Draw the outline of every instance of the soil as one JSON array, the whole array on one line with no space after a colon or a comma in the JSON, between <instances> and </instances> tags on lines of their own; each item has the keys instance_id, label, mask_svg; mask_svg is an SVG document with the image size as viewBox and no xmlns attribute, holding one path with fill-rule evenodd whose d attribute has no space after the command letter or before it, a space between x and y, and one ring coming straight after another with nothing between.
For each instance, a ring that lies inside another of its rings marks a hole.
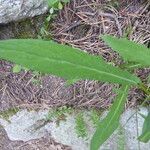
<instances>
[{"instance_id":1,"label":"soil","mask_svg":"<svg viewBox=\"0 0 150 150\"><path fill-rule=\"evenodd\" d=\"M74 0L70 3L65 5L51 24L50 28L50 32L54 40L60 43L67 44L81 49L93 55L98 55L103 57L107 62L112 62L116 65L122 64L122 60L118 54L105 45L103 41L98 37L103 34L111 34L119 37L126 36L128 39L150 46L150 5L149 1L137 0L120 1L94 0ZM94 81L80 81L67 87L63 79L49 75L45 75L35 72L23 70L19 73L13 73L12 68L14 64L0 59L0 111L8 110L9 108L16 107L34 109L64 106L65 105L77 108L90 108L105 109L110 106L115 96L114 89L117 85ZM0 25L0 39L21 38L36 38L40 29L44 23L45 16L37 17L16 23L10 23L6 25ZM127 107L134 107L141 102L145 96L143 92L135 88L130 91ZM0 140L0 148L9 150L6 145L10 146L10 150L15 143L8 140L1 128L0 130L0 138L5 140ZM141 78L146 84L150 72L150 68L135 70L135 74ZM27 144L20 142L16 144L20 146L25 145ZM2 146L4 142L6 146ZM30 141L27 145L30 145Z\"/></svg>"}]
</instances>

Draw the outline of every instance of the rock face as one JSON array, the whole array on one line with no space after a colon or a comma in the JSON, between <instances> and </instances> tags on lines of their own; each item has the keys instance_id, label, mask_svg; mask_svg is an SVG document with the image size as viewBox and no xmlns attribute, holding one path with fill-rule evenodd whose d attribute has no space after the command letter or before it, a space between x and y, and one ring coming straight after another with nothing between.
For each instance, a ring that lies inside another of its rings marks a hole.
<instances>
[{"instance_id":1,"label":"rock face","mask_svg":"<svg viewBox=\"0 0 150 150\"><path fill-rule=\"evenodd\" d=\"M45 118L48 111L44 110L45 111L42 110L38 112L33 112L35 111L28 112L27 110L23 110L9 118L9 122L1 118L0 119L0 125L2 125L6 131L8 136L10 140L15 141L22 141L26 142L35 139L39 139L39 138L49 136L53 138L56 142L64 144L69 146L74 150L89 150L90 142L90 140L95 130L93 127L93 124L88 120L91 118L88 118L89 112L84 112L84 117L87 123L88 135L87 139L85 139L79 138L75 131L75 113L72 114L67 116L66 121L61 121L58 127L58 125L55 121L49 122L46 124L43 123L43 119ZM137 132L141 135L144 120L142 116L137 113L136 114L134 109L130 109L125 112L124 112L121 118L120 122L120 126L110 138L101 146L100 150L115 150L119 149L132 150L138 150L140 146L141 150L149 150L150 146L150 142L146 143L144 143L138 142L137 137L138 137ZM147 115L148 112L146 108L141 108L139 112L144 115ZM107 112L101 115L102 119ZM40 128L36 128L39 127L40 125Z\"/></svg>"},{"instance_id":2,"label":"rock face","mask_svg":"<svg viewBox=\"0 0 150 150\"><path fill-rule=\"evenodd\" d=\"M48 7L46 0L0 0L0 24L4 24L12 21L16 21L21 19L31 17L45 13L47 11Z\"/></svg>"}]
</instances>

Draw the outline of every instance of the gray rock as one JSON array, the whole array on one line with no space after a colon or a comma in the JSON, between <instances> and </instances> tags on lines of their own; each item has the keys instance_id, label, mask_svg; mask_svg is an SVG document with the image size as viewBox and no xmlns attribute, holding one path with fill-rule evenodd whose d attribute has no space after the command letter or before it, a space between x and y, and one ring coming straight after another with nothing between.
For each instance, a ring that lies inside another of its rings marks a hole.
<instances>
[{"instance_id":1,"label":"gray rock","mask_svg":"<svg viewBox=\"0 0 150 150\"><path fill-rule=\"evenodd\" d=\"M146 143L142 143L137 140L137 137L141 134L144 121L144 120L139 113L139 112L142 114L146 116L147 114L147 109L142 107L138 113L137 114L135 109L131 109L127 110L123 114L120 121L120 126L108 140L101 146L100 150L115 150L119 149L130 150L137 150L141 148L143 150L149 150L150 148L150 142L145 144ZM51 123L46 126L46 129L50 132L52 137L58 142L71 146L73 150L79 150L77 149L84 150L90 150L90 141L94 133L95 129L94 129L92 124L89 120L88 115L89 117L88 112L85 112L85 119L87 123L87 127L89 132L88 136L88 140L84 140L78 137L74 129L75 127L75 115L69 116L67 117L67 121L65 122L61 122L59 127L55 123ZM104 112L101 118L105 118L103 117L106 116L107 112ZM136 134L138 133L139 135Z\"/></svg>"},{"instance_id":2,"label":"gray rock","mask_svg":"<svg viewBox=\"0 0 150 150\"><path fill-rule=\"evenodd\" d=\"M45 13L47 11L48 7L46 0L0 0L0 24L4 24L12 21L15 21L26 18L31 17Z\"/></svg>"},{"instance_id":3,"label":"gray rock","mask_svg":"<svg viewBox=\"0 0 150 150\"><path fill-rule=\"evenodd\" d=\"M39 130L34 129L33 126L34 125L38 122L38 120L44 119L47 112L48 111L41 111L37 112L33 111L29 112L27 110L23 110L21 111L9 118L9 122L5 120L0 118L0 123L5 129L10 140L15 141L20 141L20 140L25 142L33 139L37 139L43 137L47 134L45 129L44 128L40 128Z\"/></svg>"},{"instance_id":4,"label":"gray rock","mask_svg":"<svg viewBox=\"0 0 150 150\"><path fill-rule=\"evenodd\" d=\"M121 121L122 126L123 126L125 137L126 149L133 150L140 150L138 149L145 150L149 150L150 148L150 142L146 143L139 142L137 139L137 138L142 132L143 124L144 122L144 118L139 114L143 114L143 115L147 116L148 112L146 108L140 108L140 109L137 113L136 110L132 109L130 109L123 114Z\"/></svg>"},{"instance_id":5,"label":"gray rock","mask_svg":"<svg viewBox=\"0 0 150 150\"><path fill-rule=\"evenodd\" d=\"M66 121L61 121L59 125L59 127L53 119L53 121L46 124L44 124L37 130L33 130L36 128L35 125L40 124L42 125L42 121L46 116L47 112L46 110L42 111L36 112L33 111L29 112L26 110L22 110L15 115L9 118L10 122L8 122L4 119L0 119L0 123L5 129L9 138L12 140L15 140L28 141L32 139L35 139L49 135L57 142L61 143L65 145L71 146L73 150L89 150L90 143L90 139L91 139L93 134L94 134L95 129L90 121L89 114L89 112L85 111L84 113L84 117L86 121L87 125L88 132L88 136L86 140L78 137L78 136L75 131L75 118L76 114L74 113L71 114L66 117ZM139 150L137 149L145 150L149 150L150 148L150 142L145 144L138 141L137 138L138 137L137 133L141 134L144 120L139 113L135 113L136 110L132 109L130 109L125 112L124 112L120 121L120 128L101 146L100 150L115 150L119 149L132 150ZM147 115L147 109L145 108L141 108L140 113L146 115ZM101 118L105 116L108 113L106 112L105 111Z\"/></svg>"}]
</instances>

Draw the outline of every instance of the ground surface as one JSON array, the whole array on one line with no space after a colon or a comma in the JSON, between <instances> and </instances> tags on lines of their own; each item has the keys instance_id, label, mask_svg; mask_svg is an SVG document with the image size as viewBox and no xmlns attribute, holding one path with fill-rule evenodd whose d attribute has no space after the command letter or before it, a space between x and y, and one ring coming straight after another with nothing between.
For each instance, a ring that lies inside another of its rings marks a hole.
<instances>
[{"instance_id":1,"label":"ground surface","mask_svg":"<svg viewBox=\"0 0 150 150\"><path fill-rule=\"evenodd\" d=\"M122 61L116 53L109 48L99 39L99 35L106 33L118 36L127 36L129 39L149 46L150 40L150 4L148 1L138 0L118 1L118 3L100 0L87 0L83 1L79 0L75 0L66 5L62 11L60 11L58 15L50 27L50 32L54 40L55 40L61 43L65 43L79 48L95 55L101 55L105 60L109 62L111 61L117 65L121 63ZM27 71L22 71L16 74L12 73L12 64L5 61L0 61L0 111L6 110L13 107L29 108L33 109L40 108L56 107L66 105L78 108L89 108L93 107L98 108L108 108L112 102L115 95L112 89L115 85L106 83L102 83L94 81L82 81L78 82L73 85L66 87L64 80L53 76L45 75L44 76L35 72ZM39 30L43 23L43 17L37 17L39 18L30 19L22 23L11 23L7 25L0 25L0 39L18 38L37 37ZM130 93L127 105L128 107L132 107L138 104L144 97L144 93L137 89L132 89ZM147 78L150 73L150 69L140 69L134 72L145 82L147 82ZM7 139L6 142L5 145L7 145Z\"/></svg>"},{"instance_id":2,"label":"ground surface","mask_svg":"<svg viewBox=\"0 0 150 150\"><path fill-rule=\"evenodd\" d=\"M111 61L116 64L120 64L122 61L116 53L109 48L99 39L99 35L106 33L121 36L127 36L131 40L148 45L150 38L150 20L149 3L137 0L114 3L106 2L100 0L96 1L86 0L87 1L74 0L62 9L50 27L50 32L54 40L55 40L61 43L65 43L79 48L95 55L101 55L107 61ZM1 105L0 110L6 109L16 105L35 106L48 107L50 106L55 107L65 105L76 107L82 107L89 108L93 107L100 108L108 108L113 100L114 96L112 89L114 85L106 83L102 83L93 81L82 81L66 88L64 80L53 76L42 76L39 74L28 71L23 71L17 74L12 73L12 67L13 65L5 61L0 61L0 96L1 100L0 105ZM43 23L44 17L39 17L18 23L11 23L7 25L0 26L0 39L18 38L37 37L39 30ZM132 89L129 98L129 106L131 107L138 103L144 96L142 92L137 89ZM141 69L135 72L136 74L146 81L149 73L150 73L150 69Z\"/></svg>"},{"instance_id":3,"label":"ground surface","mask_svg":"<svg viewBox=\"0 0 150 150\"><path fill-rule=\"evenodd\" d=\"M65 146L59 143L54 142L54 140L52 140L49 136L34 140L30 140L26 142L20 141L11 141L8 137L5 130L1 127L0 128L0 150L71 150L71 148L67 146Z\"/></svg>"},{"instance_id":4,"label":"ground surface","mask_svg":"<svg viewBox=\"0 0 150 150\"><path fill-rule=\"evenodd\" d=\"M9 118L9 122L4 119L0 119L0 124L2 124L4 128L7 133L8 137L7 136L3 129L1 135L3 137L1 142L3 143L7 142L7 149L11 150L11 145L15 149L33 149L33 150L37 148L41 150L43 149L56 150L54 149L67 150L82 150L89 150L90 144L90 140L93 135L95 130L94 125L90 117L92 112L85 110L84 112L83 110L78 112L83 114L83 120L85 121L86 131L86 137L82 138L78 136L76 128L76 121L77 113L73 112L69 114L66 114L65 121L59 121L59 127L57 122L54 118L49 122L43 123L45 117L48 112L47 110L41 110L37 112L33 111L28 111L24 109L18 112L14 115ZM139 142L137 139L141 133L144 119L140 114L136 113L138 111L132 108L128 109L122 114L119 127L107 141L103 144L99 150L118 150L122 149L127 150L149 150L150 142L146 143ZM147 115L148 112L146 108L139 108L139 113L144 114L142 115ZM98 117L102 119L106 115L108 111L105 111ZM58 142L63 144L55 143L51 138ZM6 147L4 143L2 147ZM63 146L67 144L69 146Z\"/></svg>"}]
</instances>

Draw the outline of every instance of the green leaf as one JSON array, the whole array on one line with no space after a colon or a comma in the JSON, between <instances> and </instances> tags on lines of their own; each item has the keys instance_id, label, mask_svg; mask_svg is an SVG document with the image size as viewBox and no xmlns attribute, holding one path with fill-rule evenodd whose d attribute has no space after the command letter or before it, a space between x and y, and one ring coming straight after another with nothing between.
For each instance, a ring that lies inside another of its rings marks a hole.
<instances>
[{"instance_id":1,"label":"green leaf","mask_svg":"<svg viewBox=\"0 0 150 150\"><path fill-rule=\"evenodd\" d=\"M128 86L122 86L120 89L116 99L110 110L108 114L99 124L93 137L91 141L91 150L98 150L101 145L108 139L117 128L119 124L119 121L121 114L123 111L127 96L129 88Z\"/></svg>"},{"instance_id":2,"label":"green leaf","mask_svg":"<svg viewBox=\"0 0 150 150\"><path fill-rule=\"evenodd\" d=\"M118 83L128 85L135 85L141 82L137 77L133 75L126 71L124 71L120 69L107 64L103 59L97 56L92 56L84 52L74 48L64 45L58 44L54 42L50 41L37 40L33 39L24 39L20 40L18 39L14 39L12 40L8 40L0 41L0 58L8 60L14 62L30 69L39 71L43 73L50 73L69 80L76 79L82 79L97 80L115 83Z\"/></svg>"},{"instance_id":3,"label":"green leaf","mask_svg":"<svg viewBox=\"0 0 150 150\"><path fill-rule=\"evenodd\" d=\"M51 15L50 15L45 19L49 22L51 19Z\"/></svg>"},{"instance_id":4,"label":"green leaf","mask_svg":"<svg viewBox=\"0 0 150 150\"><path fill-rule=\"evenodd\" d=\"M130 61L135 62L140 64L139 67L144 66L150 66L150 49L147 48L143 45L136 43L132 41L126 40L128 39L122 38L118 39L118 38L108 35L103 35L102 38L111 48L119 53L120 53L120 54L126 61Z\"/></svg>"},{"instance_id":5,"label":"green leaf","mask_svg":"<svg viewBox=\"0 0 150 150\"><path fill-rule=\"evenodd\" d=\"M15 73L19 73L21 71L22 67L21 66L16 64L17 65L14 65L12 70L14 74Z\"/></svg>"},{"instance_id":6,"label":"green leaf","mask_svg":"<svg viewBox=\"0 0 150 150\"><path fill-rule=\"evenodd\" d=\"M65 3L71 2L70 1L70 0L60 0Z\"/></svg>"},{"instance_id":7,"label":"green leaf","mask_svg":"<svg viewBox=\"0 0 150 150\"><path fill-rule=\"evenodd\" d=\"M63 9L63 6L61 2L59 2L58 5L58 9L61 9L59 10Z\"/></svg>"},{"instance_id":8,"label":"green leaf","mask_svg":"<svg viewBox=\"0 0 150 150\"><path fill-rule=\"evenodd\" d=\"M58 3L59 0L47 0L48 6L51 7L55 5L57 3Z\"/></svg>"},{"instance_id":9,"label":"green leaf","mask_svg":"<svg viewBox=\"0 0 150 150\"><path fill-rule=\"evenodd\" d=\"M150 111L145 119L143 127L142 134L137 138L142 142L147 143L150 139Z\"/></svg>"}]
</instances>

